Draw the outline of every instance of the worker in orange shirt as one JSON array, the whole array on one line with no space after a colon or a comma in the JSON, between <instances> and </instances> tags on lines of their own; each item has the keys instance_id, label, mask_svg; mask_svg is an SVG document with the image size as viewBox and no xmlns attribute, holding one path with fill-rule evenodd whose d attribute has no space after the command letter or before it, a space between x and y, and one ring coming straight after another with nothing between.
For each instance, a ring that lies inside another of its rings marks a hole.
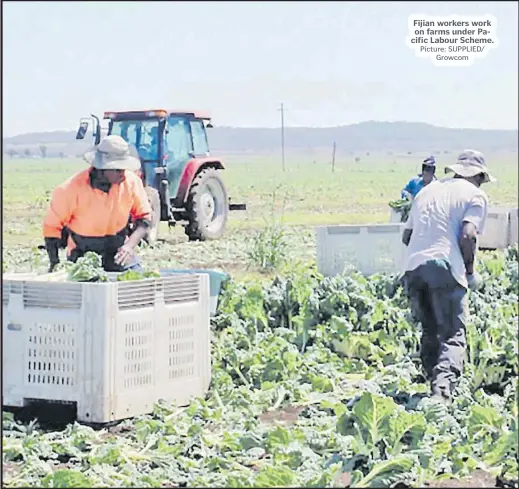
<instances>
[{"instance_id":1,"label":"worker in orange shirt","mask_svg":"<svg viewBox=\"0 0 519 489\"><path fill-rule=\"evenodd\" d=\"M141 268L134 249L145 236L151 223L151 208L142 182L135 172L141 165L137 154L122 137L111 135L104 138L95 150L85 154L84 158L91 166L73 176L55 189L43 225L43 233L50 262L50 273L59 262L58 253L63 232L68 233L67 250L67 259L74 262L88 251L97 252L102 258L104 270L111 272L119 272L131 269L137 270ZM132 234L128 236L128 221L129 215L134 224Z\"/></svg>"}]
</instances>

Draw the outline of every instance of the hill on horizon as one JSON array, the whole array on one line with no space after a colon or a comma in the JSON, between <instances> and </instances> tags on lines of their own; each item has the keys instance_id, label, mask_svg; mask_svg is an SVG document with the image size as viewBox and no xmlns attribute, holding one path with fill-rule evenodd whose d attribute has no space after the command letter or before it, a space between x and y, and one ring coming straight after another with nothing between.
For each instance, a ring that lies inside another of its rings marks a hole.
<instances>
[{"instance_id":1,"label":"hill on horizon","mask_svg":"<svg viewBox=\"0 0 519 489\"><path fill-rule=\"evenodd\" d=\"M425 123L405 122L385 122L369 121L356 124L333 127L285 127L285 147L287 151L298 152L308 150L330 149L335 141L338 153L364 151L410 151L415 152L456 151L471 148L485 152L508 151L517 152L518 144L518 130L461 129L440 127ZM212 152L226 153L270 152L279 150L281 146L281 128L246 128L218 126L208 130L208 136ZM48 157L62 153L69 155L80 154L93 144L90 135L83 141L75 140L76 131L54 131L49 132L28 133L4 138L3 143L4 154L11 149L20 154L28 147L32 153L38 152L39 146L46 146Z\"/></svg>"}]
</instances>

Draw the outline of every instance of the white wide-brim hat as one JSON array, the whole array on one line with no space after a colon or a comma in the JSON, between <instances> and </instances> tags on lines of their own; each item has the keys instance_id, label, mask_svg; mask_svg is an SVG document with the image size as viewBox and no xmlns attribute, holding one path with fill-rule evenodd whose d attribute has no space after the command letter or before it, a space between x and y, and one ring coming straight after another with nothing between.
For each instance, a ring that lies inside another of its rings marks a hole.
<instances>
[{"instance_id":1,"label":"white wide-brim hat","mask_svg":"<svg viewBox=\"0 0 519 489\"><path fill-rule=\"evenodd\" d=\"M445 172L447 173L451 172L466 178L474 177L479 174L483 174L485 176L484 183L495 182L498 180L489 173L486 165L484 155L478 151L472 150L465 150L457 157L457 163L446 167Z\"/></svg>"},{"instance_id":2,"label":"white wide-brim hat","mask_svg":"<svg viewBox=\"0 0 519 489\"><path fill-rule=\"evenodd\" d=\"M83 157L85 161L95 168L101 170L123 170L136 171L140 169L141 165L137 151L125 141L122 137L115 135L109 135L104 138L95 149L85 153Z\"/></svg>"}]
</instances>

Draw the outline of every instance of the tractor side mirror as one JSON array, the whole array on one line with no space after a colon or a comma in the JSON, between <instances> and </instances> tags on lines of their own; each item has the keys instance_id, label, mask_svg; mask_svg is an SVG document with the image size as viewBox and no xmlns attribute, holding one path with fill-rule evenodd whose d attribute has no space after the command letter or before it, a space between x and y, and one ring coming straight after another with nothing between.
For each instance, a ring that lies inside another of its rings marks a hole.
<instances>
[{"instance_id":1,"label":"tractor side mirror","mask_svg":"<svg viewBox=\"0 0 519 489\"><path fill-rule=\"evenodd\" d=\"M88 121L83 121L85 122L81 122L79 128L77 132L76 137L77 140L81 140L84 139L88 129Z\"/></svg>"},{"instance_id":2,"label":"tractor side mirror","mask_svg":"<svg viewBox=\"0 0 519 489\"><path fill-rule=\"evenodd\" d=\"M211 123L212 122L209 122L205 125L207 126L205 127L210 129L214 127Z\"/></svg>"},{"instance_id":3,"label":"tractor side mirror","mask_svg":"<svg viewBox=\"0 0 519 489\"><path fill-rule=\"evenodd\" d=\"M94 135L95 141L95 146L99 145L101 137L101 128L99 119L96 115L92 114L91 115L92 119L95 120L96 123Z\"/></svg>"}]
</instances>

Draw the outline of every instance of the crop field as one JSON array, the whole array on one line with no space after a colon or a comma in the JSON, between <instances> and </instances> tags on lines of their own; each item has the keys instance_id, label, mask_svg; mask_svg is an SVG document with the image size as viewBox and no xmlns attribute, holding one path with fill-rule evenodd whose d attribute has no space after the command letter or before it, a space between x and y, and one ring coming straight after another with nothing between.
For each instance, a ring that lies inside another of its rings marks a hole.
<instances>
[{"instance_id":1,"label":"crop field","mask_svg":"<svg viewBox=\"0 0 519 489\"><path fill-rule=\"evenodd\" d=\"M231 213L227 234L217 242L189 243L182 230L162 225L158 244L138 249L145 268L212 268L227 271L231 276L220 297L217 314L212 320L212 381L208 394L183 407L158 403L152 413L100 429L73 422L53 425L36 420L20 419L11 412L3 411L3 486L12 487L425 487L518 487L518 295L518 248L483 253L477 266L485 282L481 291L469 293L470 319L467 328L468 353L462 379L450 406L432 402L419 360L420 325L412 318L403 289L392 276L376 275L367 279L357 274L324 279L315 269L315 242L313 226L327 224L389 222L389 201L399 197L400 190L417 171L424 155L371 154L338 156L333 174L328 156L287 155L287 171L282 172L278 156L229 156L225 179L232 201L248 203L248 211ZM3 272L47 271L47 253L37 248L42 244L41 223L53 187L85 166L80 160L3 160ZM485 186L492 205L518 207L518 154L486 155L498 183ZM454 154L438 155L439 173Z\"/></svg>"},{"instance_id":2,"label":"crop field","mask_svg":"<svg viewBox=\"0 0 519 489\"><path fill-rule=\"evenodd\" d=\"M400 196L400 190L419 169L420 163L426 155L412 154L393 155L370 153L370 154L338 156L333 174L329 155L287 155L286 172L282 171L279 156L233 155L225 158L229 168L225 171L225 180L230 197L236 202L246 202L249 210L231 213L228 231L223 239L210 243L188 243L182 229L168 229L167 223L161 223L160 246L142 253L145 264L190 267L215 266L242 276L246 270L248 276L256 269L248 255L273 235L258 236L258 229L282 226L291 258L311 261L315 253L313 225L381 223L390 221L388 202ZM16 271L25 271L37 264L46 265L46 254L35 249L42 244L41 225L50 193L56 185L86 166L81 160L39 160L5 159L3 166L3 237L4 267L16 267ZM517 153L488 155L489 164L499 181L486 187L492 205L516 206L518 184ZM443 167L455 157L452 153L438 156L438 176L443 175Z\"/></svg>"}]
</instances>

